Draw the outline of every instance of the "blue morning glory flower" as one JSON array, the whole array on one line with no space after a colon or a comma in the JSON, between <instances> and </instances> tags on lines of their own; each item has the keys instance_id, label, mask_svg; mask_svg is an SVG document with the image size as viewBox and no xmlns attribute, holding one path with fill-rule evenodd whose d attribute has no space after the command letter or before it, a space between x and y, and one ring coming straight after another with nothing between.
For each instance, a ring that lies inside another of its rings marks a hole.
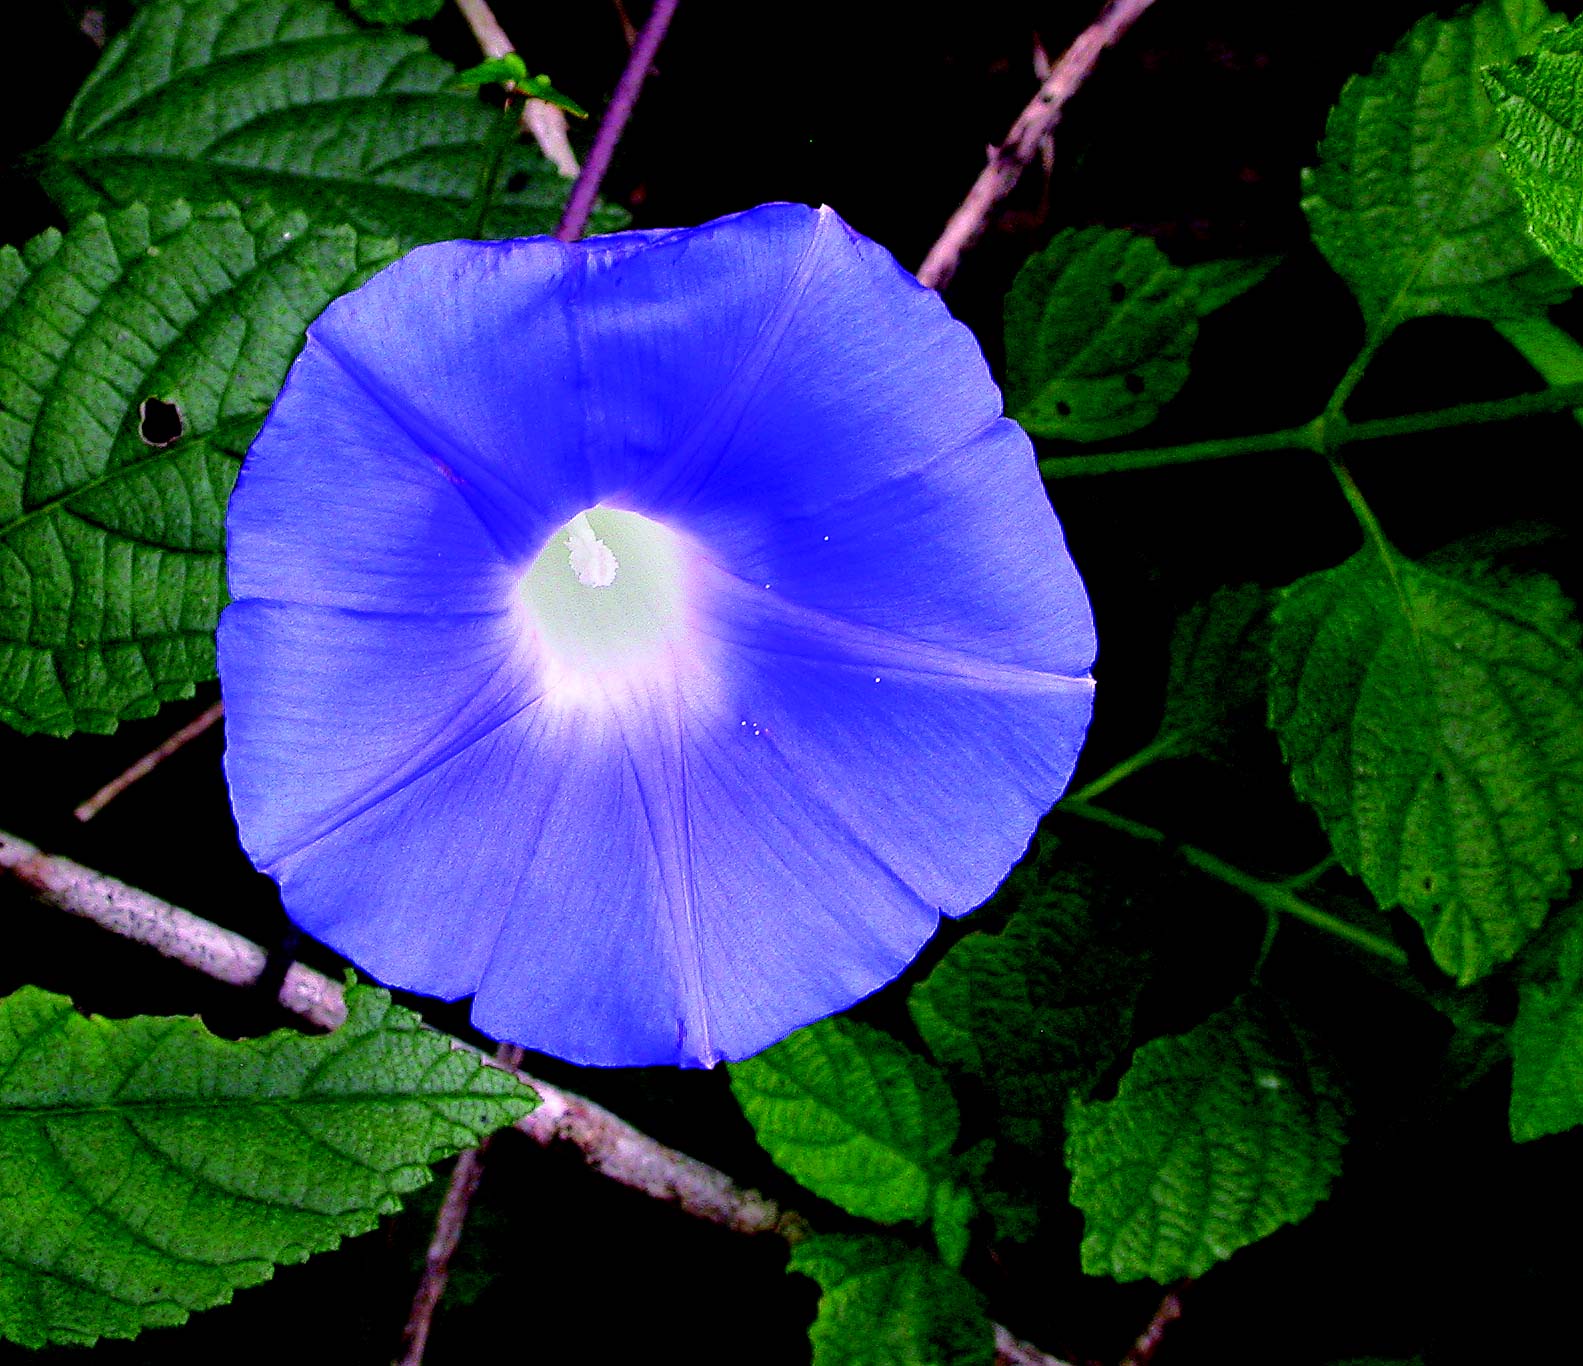
<instances>
[{"instance_id":1,"label":"blue morning glory flower","mask_svg":"<svg viewBox=\"0 0 1583 1366\"><path fill-rule=\"evenodd\" d=\"M961 915L991 895L1069 779L1091 712L1092 614L1021 430L1009 421L972 335L886 253L828 211L773 204L688 231L423 246L325 310L245 462L228 514L230 591L218 638L231 793L244 847L300 925L384 983L450 999L474 993L473 1021L488 1034L588 1064L706 1064L750 1055L802 1024L844 1008L900 973L945 915Z\"/></svg>"}]
</instances>

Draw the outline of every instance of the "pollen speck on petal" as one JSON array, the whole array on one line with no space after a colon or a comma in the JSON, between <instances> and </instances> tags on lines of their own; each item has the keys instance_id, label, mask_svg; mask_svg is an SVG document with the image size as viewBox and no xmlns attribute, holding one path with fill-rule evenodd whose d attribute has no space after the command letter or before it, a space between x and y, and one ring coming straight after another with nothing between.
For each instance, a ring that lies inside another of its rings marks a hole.
<instances>
[{"instance_id":1,"label":"pollen speck on petal","mask_svg":"<svg viewBox=\"0 0 1583 1366\"><path fill-rule=\"evenodd\" d=\"M330 307L316 324L245 464L227 517L232 604L222 618L218 653L228 719L227 772L242 842L300 924L386 984L449 998L474 994L473 1020L491 1035L587 1064L706 1064L743 1057L875 990L903 970L939 924L989 897L1069 779L1091 715L1094 634L1088 602L1020 429L1008 421L973 336L884 252L827 210L773 204L691 230L421 247Z\"/></svg>"}]
</instances>

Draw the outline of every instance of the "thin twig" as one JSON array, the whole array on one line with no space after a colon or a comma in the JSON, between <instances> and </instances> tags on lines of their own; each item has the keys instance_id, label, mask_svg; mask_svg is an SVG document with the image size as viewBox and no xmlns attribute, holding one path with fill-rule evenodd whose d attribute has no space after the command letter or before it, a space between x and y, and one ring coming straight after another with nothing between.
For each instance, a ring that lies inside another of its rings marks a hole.
<instances>
[{"instance_id":1,"label":"thin twig","mask_svg":"<svg viewBox=\"0 0 1583 1366\"><path fill-rule=\"evenodd\" d=\"M461 1039L449 1038L450 1045L513 1072L537 1091L541 1103L514 1126L543 1147L558 1139L572 1143L596 1172L657 1199L671 1202L690 1215L744 1234L773 1233L795 1243L812 1232L804 1217L752 1189L742 1187L723 1171L664 1145L593 1102L524 1073L509 1056L493 1058ZM262 971L267 954L256 943L159 898L69 860L45 854L28 842L0 829L0 867L57 909L86 919L219 980L248 987ZM342 986L312 968L293 963L279 995L280 1005L321 1028L333 1029L346 1019ZM997 1360L1004 1366L1063 1366L995 1325Z\"/></svg>"},{"instance_id":2,"label":"thin twig","mask_svg":"<svg viewBox=\"0 0 1583 1366\"><path fill-rule=\"evenodd\" d=\"M569 198L555 236L566 243L577 240L585 230L597 193L610 164L615 149L634 107L644 81L676 9L678 0L655 0L652 11L639 34L596 135L594 143Z\"/></svg>"},{"instance_id":3,"label":"thin twig","mask_svg":"<svg viewBox=\"0 0 1583 1366\"><path fill-rule=\"evenodd\" d=\"M1070 1366L1067 1362L1048 1354L1031 1344L1016 1338L1003 1325L995 1324L994 1337L997 1366Z\"/></svg>"},{"instance_id":4,"label":"thin twig","mask_svg":"<svg viewBox=\"0 0 1583 1366\"><path fill-rule=\"evenodd\" d=\"M398 1366L421 1366L433 1317L448 1284L451 1259L459 1244L472 1199L483 1174L483 1157L489 1141L487 1137L478 1147L459 1154L437 1217L433 1234L426 1254L424 1271L405 1326Z\"/></svg>"},{"instance_id":5,"label":"thin twig","mask_svg":"<svg viewBox=\"0 0 1583 1366\"><path fill-rule=\"evenodd\" d=\"M962 255L981 235L995 206L1007 196L1061 116L1064 106L1093 70L1102 51L1118 39L1154 0L1109 0L1097 20L1077 38L1057 62L1035 96L1018 117L1004 141L990 153L990 159L917 272L917 279L927 287L941 290L951 279Z\"/></svg>"},{"instance_id":6,"label":"thin twig","mask_svg":"<svg viewBox=\"0 0 1583 1366\"><path fill-rule=\"evenodd\" d=\"M543 100L529 98L524 104L520 124L535 140L544 156L554 165L562 176L569 179L578 176L580 167L569 141L565 111ZM456 0L456 4L485 57L498 58L516 50L496 18L486 0Z\"/></svg>"},{"instance_id":7,"label":"thin twig","mask_svg":"<svg viewBox=\"0 0 1583 1366\"><path fill-rule=\"evenodd\" d=\"M87 822L129 787L146 776L163 761L212 727L223 715L223 703L216 702L154 749L145 755L75 808L73 814L78 822Z\"/></svg>"},{"instance_id":8,"label":"thin twig","mask_svg":"<svg viewBox=\"0 0 1583 1366\"><path fill-rule=\"evenodd\" d=\"M403 1333L402 1352L396 1366L421 1366L434 1316L448 1286L451 1261L459 1244L484 1171L485 1157L493 1136L488 1134L479 1145L458 1155L437 1215L424 1266ZM518 1045L503 1042L495 1049L495 1065L520 1075L524 1052Z\"/></svg>"},{"instance_id":9,"label":"thin twig","mask_svg":"<svg viewBox=\"0 0 1583 1366\"><path fill-rule=\"evenodd\" d=\"M1180 1318L1182 1313L1181 1291L1191 1284L1191 1280L1183 1280L1166 1292L1148 1325L1123 1360L1120 1366L1147 1366L1154 1356L1170 1323Z\"/></svg>"}]
</instances>

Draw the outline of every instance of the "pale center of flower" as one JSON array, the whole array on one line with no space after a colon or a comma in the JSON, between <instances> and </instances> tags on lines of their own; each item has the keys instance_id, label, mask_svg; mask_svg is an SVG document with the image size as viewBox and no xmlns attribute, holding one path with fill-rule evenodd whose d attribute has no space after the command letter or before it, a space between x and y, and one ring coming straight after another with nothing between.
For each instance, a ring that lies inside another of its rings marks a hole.
<instances>
[{"instance_id":1,"label":"pale center of flower","mask_svg":"<svg viewBox=\"0 0 1583 1366\"><path fill-rule=\"evenodd\" d=\"M682 602L682 552L679 538L665 526L633 512L597 506L578 514L556 532L518 583L548 663L566 680L640 668L664 654L677 626Z\"/></svg>"}]
</instances>

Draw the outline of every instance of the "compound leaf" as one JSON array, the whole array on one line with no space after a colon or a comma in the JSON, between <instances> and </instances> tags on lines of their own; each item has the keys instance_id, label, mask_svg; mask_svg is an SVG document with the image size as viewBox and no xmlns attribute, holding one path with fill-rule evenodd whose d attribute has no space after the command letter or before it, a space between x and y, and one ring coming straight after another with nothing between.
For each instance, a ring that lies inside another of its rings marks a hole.
<instances>
[{"instance_id":1,"label":"compound leaf","mask_svg":"<svg viewBox=\"0 0 1583 1366\"><path fill-rule=\"evenodd\" d=\"M948 1180L949 1154L958 1130L958 1110L943 1078L931 1064L878 1029L843 1018L830 1018L800 1029L775 1046L730 1068L731 1087L762 1145L782 1168L815 1193L860 1216L886 1222L927 1220L936 1213L936 1187Z\"/></svg>"},{"instance_id":2,"label":"compound leaf","mask_svg":"<svg viewBox=\"0 0 1583 1366\"><path fill-rule=\"evenodd\" d=\"M300 214L242 213L228 205L193 210L178 202L152 211L139 206L81 220L66 236L46 232L0 271L0 503L0 720L28 732L112 731L121 719L145 716L214 675L214 628L224 599L223 512L240 460L276 395L308 324L328 303L394 257L394 244L366 239L349 228L314 228Z\"/></svg>"},{"instance_id":3,"label":"compound leaf","mask_svg":"<svg viewBox=\"0 0 1583 1366\"><path fill-rule=\"evenodd\" d=\"M1576 208L1583 193L1583 20L1547 34L1534 51L1484 73L1505 143L1505 164L1520 195L1530 230L1542 248L1575 279L1583 279L1583 226Z\"/></svg>"},{"instance_id":4,"label":"compound leaf","mask_svg":"<svg viewBox=\"0 0 1583 1366\"><path fill-rule=\"evenodd\" d=\"M306 1037L288 1029L242 1043L217 1039L192 1018L140 1017L119 1022L77 1014L65 998L27 987L0 1003L0 1335L30 1347L136 1336L143 1328L181 1323L192 1312L230 1301L233 1290L268 1279L275 1264L298 1262L372 1226L400 1205L399 1197L430 1179L429 1166L523 1116L537 1103L532 1091L510 1075L457 1050L377 989L352 987L346 1023L330 1036Z\"/></svg>"},{"instance_id":5,"label":"compound leaf","mask_svg":"<svg viewBox=\"0 0 1583 1366\"><path fill-rule=\"evenodd\" d=\"M1113 1101L1074 1102L1068 1121L1067 1164L1072 1174L1071 1199L1086 1217L1080 1257L1085 1271L1125 1281L1146 1278L1164 1282L1202 1274L1216 1262L1284 1225L1302 1220L1325 1195L1339 1170L1343 1131L1343 1105L1326 1070L1303 1035L1258 997L1245 997L1185 1035L1154 1040L1138 1049Z\"/></svg>"},{"instance_id":6,"label":"compound leaf","mask_svg":"<svg viewBox=\"0 0 1583 1366\"><path fill-rule=\"evenodd\" d=\"M889 1238L823 1234L795 1245L787 1269L816 1279L822 1291L817 1316L810 1330L814 1366L987 1366L995 1359L994 1330L986 1315L982 1296L960 1274L923 1253Z\"/></svg>"},{"instance_id":7,"label":"compound leaf","mask_svg":"<svg viewBox=\"0 0 1583 1366\"><path fill-rule=\"evenodd\" d=\"M1481 86L1480 71L1491 64L1509 62L1562 21L1538 0L1490 0L1453 18L1425 17L1365 75L1350 78L1329 117L1317 167L1306 174L1304 206L1315 242L1360 301L1369 331L1379 338L1405 319L1440 314L1495 318L1537 313L1564 296L1567 285L1526 231L1521 205L1500 159L1495 114Z\"/></svg>"},{"instance_id":8,"label":"compound leaf","mask_svg":"<svg viewBox=\"0 0 1583 1366\"><path fill-rule=\"evenodd\" d=\"M1578 627L1554 582L1541 576L1518 579L1431 570L1384 549L1366 548L1340 567L1310 576L1287 589L1275 613L1270 712L1299 795L1315 807L1345 868L1361 876L1383 908L1399 904L1423 925L1435 961L1465 984L1513 956L1583 860L1583 666Z\"/></svg>"},{"instance_id":9,"label":"compound leaf","mask_svg":"<svg viewBox=\"0 0 1583 1366\"><path fill-rule=\"evenodd\" d=\"M70 218L134 201L232 201L246 208L262 202L410 244L465 236L527 236L553 230L568 184L533 148L512 144L499 171L504 188L479 233L472 229L473 207L500 114L453 87L457 73L414 34L361 28L328 0L152 0L111 44L73 102L59 131L42 151L41 180ZM595 231L619 225L624 216L602 211Z\"/></svg>"},{"instance_id":10,"label":"compound leaf","mask_svg":"<svg viewBox=\"0 0 1583 1366\"><path fill-rule=\"evenodd\" d=\"M1190 353L1198 332L1198 292L1192 274L1171 264L1153 241L1121 229L1065 229L1021 268L1005 303L1008 412L1033 435L1086 442L1123 435L1148 425L1187 380Z\"/></svg>"}]
</instances>

